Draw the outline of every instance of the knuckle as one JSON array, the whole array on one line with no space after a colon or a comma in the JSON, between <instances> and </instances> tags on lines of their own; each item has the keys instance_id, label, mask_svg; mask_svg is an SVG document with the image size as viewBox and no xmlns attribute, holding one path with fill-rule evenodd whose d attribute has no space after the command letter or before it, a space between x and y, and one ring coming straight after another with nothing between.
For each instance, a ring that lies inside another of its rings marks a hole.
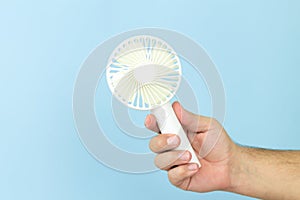
<instances>
[{"instance_id":1,"label":"knuckle","mask_svg":"<svg viewBox=\"0 0 300 200\"><path fill-rule=\"evenodd\" d=\"M158 136L156 136L156 141L155 145L157 150L162 150L166 145L166 143L165 138L160 135Z\"/></svg>"},{"instance_id":2,"label":"knuckle","mask_svg":"<svg viewBox=\"0 0 300 200\"><path fill-rule=\"evenodd\" d=\"M176 186L178 186L178 185L180 181L181 180L183 179L185 174L185 169L184 171L183 167L178 167L174 168L175 169L169 171L168 174L168 178L171 183Z\"/></svg>"},{"instance_id":3,"label":"knuckle","mask_svg":"<svg viewBox=\"0 0 300 200\"><path fill-rule=\"evenodd\" d=\"M155 166L161 169L162 169L161 165L162 167L161 162L161 155L159 154L156 156L155 157L154 162Z\"/></svg>"},{"instance_id":4,"label":"knuckle","mask_svg":"<svg viewBox=\"0 0 300 200\"><path fill-rule=\"evenodd\" d=\"M149 146L150 150L154 152L159 152L162 148L164 146L164 142L161 137L159 137L160 135L153 137L150 141Z\"/></svg>"},{"instance_id":5,"label":"knuckle","mask_svg":"<svg viewBox=\"0 0 300 200\"><path fill-rule=\"evenodd\" d=\"M152 138L149 143L149 149L154 152L155 151L154 146L154 141L155 143L154 138Z\"/></svg>"},{"instance_id":6,"label":"knuckle","mask_svg":"<svg viewBox=\"0 0 300 200\"><path fill-rule=\"evenodd\" d=\"M176 173L178 177L180 177L184 176L186 171L182 165L181 168L180 166L177 170L177 173Z\"/></svg>"},{"instance_id":7,"label":"knuckle","mask_svg":"<svg viewBox=\"0 0 300 200\"><path fill-rule=\"evenodd\" d=\"M161 169L162 170L168 170L174 163L174 152L163 152L165 153L160 153L155 156L154 161L155 166Z\"/></svg>"},{"instance_id":8,"label":"knuckle","mask_svg":"<svg viewBox=\"0 0 300 200\"><path fill-rule=\"evenodd\" d=\"M171 171L169 171L168 174L168 178L170 183L176 186L176 183L174 173Z\"/></svg>"},{"instance_id":9,"label":"knuckle","mask_svg":"<svg viewBox=\"0 0 300 200\"><path fill-rule=\"evenodd\" d=\"M219 121L215 118L211 118L211 125L214 126L220 126L220 125Z\"/></svg>"}]
</instances>

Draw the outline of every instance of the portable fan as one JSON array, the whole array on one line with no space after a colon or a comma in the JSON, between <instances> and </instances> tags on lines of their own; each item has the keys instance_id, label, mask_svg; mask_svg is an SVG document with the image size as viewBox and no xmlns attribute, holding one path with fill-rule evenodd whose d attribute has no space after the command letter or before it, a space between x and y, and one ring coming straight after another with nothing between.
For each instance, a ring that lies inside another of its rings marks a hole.
<instances>
[{"instance_id":1,"label":"portable fan","mask_svg":"<svg viewBox=\"0 0 300 200\"><path fill-rule=\"evenodd\" d=\"M176 150L189 150L192 156L191 163L197 163L200 168L201 165L180 123L177 118L169 101L175 94L179 86L181 79L181 66L179 58L172 48L166 42L159 38L146 35L141 35L127 39L117 46L109 58L106 73L107 82L111 91L116 98L130 108L141 110L151 110L151 113L156 117L161 133L175 133L180 137L181 141L180 145Z\"/></svg>"}]
</instances>

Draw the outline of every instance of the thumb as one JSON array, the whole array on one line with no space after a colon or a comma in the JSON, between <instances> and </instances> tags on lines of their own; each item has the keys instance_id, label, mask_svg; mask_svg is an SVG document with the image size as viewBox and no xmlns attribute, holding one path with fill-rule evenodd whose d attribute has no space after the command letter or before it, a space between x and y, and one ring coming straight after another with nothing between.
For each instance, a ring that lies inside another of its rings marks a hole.
<instances>
[{"instance_id":1,"label":"thumb","mask_svg":"<svg viewBox=\"0 0 300 200\"><path fill-rule=\"evenodd\" d=\"M177 117L184 129L189 131L190 132L198 133L205 132L207 131L211 122L211 118L203 116L197 115L184 109L178 101L174 102L172 106L175 113Z\"/></svg>"}]
</instances>

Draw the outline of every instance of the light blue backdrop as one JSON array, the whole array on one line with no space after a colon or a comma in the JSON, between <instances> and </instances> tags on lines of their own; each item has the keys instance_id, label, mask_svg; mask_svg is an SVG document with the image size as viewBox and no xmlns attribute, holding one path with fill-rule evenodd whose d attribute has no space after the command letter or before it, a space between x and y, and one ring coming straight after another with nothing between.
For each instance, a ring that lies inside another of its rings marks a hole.
<instances>
[{"instance_id":1,"label":"light blue backdrop","mask_svg":"<svg viewBox=\"0 0 300 200\"><path fill-rule=\"evenodd\" d=\"M234 140L243 144L272 148L295 149L300 148L300 106L299 81L300 63L299 47L300 43L300 1L263 1L259 0L243 1L165 1L161 0L141 1L16 1L12 0L0 2L0 89L1 93L0 104L0 199L150 199L248 199L238 195L221 192L202 194L185 192L175 188L168 183L166 172L161 172L139 175L121 173L105 167L92 158L83 147L76 133L72 113L72 94L74 82L82 62L93 48L114 34L135 28L153 26L175 30L191 37L205 48L215 63L223 79L227 98L225 127Z\"/></svg>"}]
</instances>

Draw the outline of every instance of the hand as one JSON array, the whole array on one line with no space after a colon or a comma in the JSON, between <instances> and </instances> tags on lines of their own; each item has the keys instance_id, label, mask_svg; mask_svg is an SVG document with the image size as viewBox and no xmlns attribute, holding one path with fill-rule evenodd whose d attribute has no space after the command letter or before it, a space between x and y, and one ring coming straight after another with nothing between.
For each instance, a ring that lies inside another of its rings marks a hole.
<instances>
[{"instance_id":1,"label":"hand","mask_svg":"<svg viewBox=\"0 0 300 200\"><path fill-rule=\"evenodd\" d=\"M231 183L230 170L237 146L229 137L221 125L214 119L202 116L198 116L183 109L179 103L175 101L173 108L183 128L187 134L202 166L199 169L195 163L189 163L192 155L187 151L174 150L180 143L180 138L171 133L169 134L160 134L152 138L149 145L150 149L157 154L155 161L156 166L161 169L168 171L168 176L171 183L180 189L201 192L205 192L217 190L229 190ZM159 132L155 117L152 115L147 115L145 122L145 126L152 131Z\"/></svg>"}]
</instances>

